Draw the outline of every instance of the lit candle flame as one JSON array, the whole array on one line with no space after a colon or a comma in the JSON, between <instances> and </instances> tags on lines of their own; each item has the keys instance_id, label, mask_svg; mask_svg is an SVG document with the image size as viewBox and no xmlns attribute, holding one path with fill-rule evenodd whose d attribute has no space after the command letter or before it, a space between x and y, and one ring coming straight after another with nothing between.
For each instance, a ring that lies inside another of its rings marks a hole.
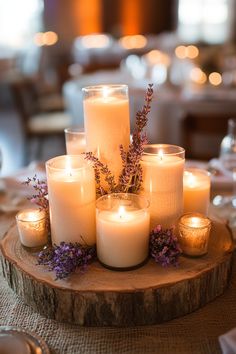
<instances>
[{"instance_id":1,"label":"lit candle flame","mask_svg":"<svg viewBox=\"0 0 236 354\"><path fill-rule=\"evenodd\" d=\"M106 98L104 99L108 98L109 94L109 88L106 86L105 85L102 89L103 98Z\"/></svg>"},{"instance_id":2,"label":"lit candle flame","mask_svg":"<svg viewBox=\"0 0 236 354\"><path fill-rule=\"evenodd\" d=\"M72 172L71 161L69 157L70 156L66 156L65 165L66 174L70 176L72 176Z\"/></svg>"},{"instance_id":3,"label":"lit candle flame","mask_svg":"<svg viewBox=\"0 0 236 354\"><path fill-rule=\"evenodd\" d=\"M189 172L190 171L185 171L184 173L185 181L188 186L188 187L192 188L196 186L196 178L193 173Z\"/></svg>"},{"instance_id":4,"label":"lit candle flame","mask_svg":"<svg viewBox=\"0 0 236 354\"><path fill-rule=\"evenodd\" d=\"M124 206L119 206L118 215L119 213L119 218L122 219L123 218L125 214L125 210Z\"/></svg>"},{"instance_id":5,"label":"lit candle flame","mask_svg":"<svg viewBox=\"0 0 236 354\"><path fill-rule=\"evenodd\" d=\"M30 221L37 221L39 216L38 217L38 212L29 212L27 216L29 222Z\"/></svg>"},{"instance_id":6,"label":"lit candle flame","mask_svg":"<svg viewBox=\"0 0 236 354\"><path fill-rule=\"evenodd\" d=\"M199 217L192 217L191 220L191 226L194 227L199 227L201 223Z\"/></svg>"},{"instance_id":7,"label":"lit candle flame","mask_svg":"<svg viewBox=\"0 0 236 354\"><path fill-rule=\"evenodd\" d=\"M163 158L164 154L162 149L161 148L158 152L158 156L161 161L163 160Z\"/></svg>"}]
</instances>

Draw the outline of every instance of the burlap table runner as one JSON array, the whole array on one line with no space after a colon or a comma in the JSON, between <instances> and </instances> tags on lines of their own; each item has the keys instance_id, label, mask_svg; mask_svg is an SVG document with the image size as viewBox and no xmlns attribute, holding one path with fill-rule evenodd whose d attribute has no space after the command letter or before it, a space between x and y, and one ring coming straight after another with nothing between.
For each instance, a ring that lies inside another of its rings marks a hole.
<instances>
[{"instance_id":1,"label":"burlap table runner","mask_svg":"<svg viewBox=\"0 0 236 354\"><path fill-rule=\"evenodd\" d=\"M11 325L23 328L34 332L44 338L53 353L63 354L92 353L105 353L109 354L116 353L132 353L136 354L153 353L163 354L168 353L195 354L199 353L214 354L221 353L220 347L218 341L218 336L226 332L236 326L236 280L235 269L234 265L231 283L225 293L214 301L203 308L193 313L186 316L160 325L125 328L91 328L59 323L45 318L36 313L16 295L8 286L1 274L0 277L0 325ZM12 222L14 217L0 216L0 235L2 236Z\"/></svg>"}]
</instances>

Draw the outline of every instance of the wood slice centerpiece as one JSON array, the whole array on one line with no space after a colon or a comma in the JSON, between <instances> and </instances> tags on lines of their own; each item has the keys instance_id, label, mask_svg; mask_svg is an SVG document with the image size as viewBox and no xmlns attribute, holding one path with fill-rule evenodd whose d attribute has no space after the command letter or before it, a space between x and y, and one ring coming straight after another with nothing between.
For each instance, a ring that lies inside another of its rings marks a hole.
<instances>
[{"instance_id":1,"label":"wood slice centerpiece","mask_svg":"<svg viewBox=\"0 0 236 354\"><path fill-rule=\"evenodd\" d=\"M150 259L146 265L136 270L124 272L117 272L106 269L97 262L92 263L88 268L85 274L79 272L72 275L66 280L55 280L55 273L47 271L46 267L37 265L37 257L24 250L20 243L16 226L11 227L0 244L2 255L1 259L4 276L8 282L9 286L28 304L39 313L51 319L88 326L125 326L157 324L185 315L203 306L223 293L228 284L230 276L233 250L232 234L224 224L213 222L210 238L209 253L200 258L194 258L180 257L180 267L163 268Z\"/></svg>"}]
</instances>

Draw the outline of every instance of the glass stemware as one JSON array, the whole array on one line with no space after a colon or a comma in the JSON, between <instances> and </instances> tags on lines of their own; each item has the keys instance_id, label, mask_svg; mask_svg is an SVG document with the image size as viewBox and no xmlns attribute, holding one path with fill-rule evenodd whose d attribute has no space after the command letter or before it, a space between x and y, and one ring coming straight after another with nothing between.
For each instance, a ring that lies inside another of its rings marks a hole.
<instances>
[{"instance_id":1,"label":"glass stemware","mask_svg":"<svg viewBox=\"0 0 236 354\"><path fill-rule=\"evenodd\" d=\"M0 174L1 172L2 166L2 162L3 158L1 148L0 149Z\"/></svg>"},{"instance_id":2,"label":"glass stemware","mask_svg":"<svg viewBox=\"0 0 236 354\"><path fill-rule=\"evenodd\" d=\"M220 151L220 156L219 158L222 169L224 171L225 175L229 176L232 180L232 194L229 196L225 196L217 195L213 200L213 205L219 208L225 208L230 223L236 224L236 119L230 119L228 122L228 133L222 141Z\"/></svg>"}]
</instances>

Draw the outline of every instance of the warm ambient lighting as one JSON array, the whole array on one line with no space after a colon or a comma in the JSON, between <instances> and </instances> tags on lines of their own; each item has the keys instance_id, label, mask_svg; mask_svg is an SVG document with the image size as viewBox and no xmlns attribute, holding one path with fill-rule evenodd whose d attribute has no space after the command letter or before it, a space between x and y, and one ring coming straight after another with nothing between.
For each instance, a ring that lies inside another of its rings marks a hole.
<instances>
[{"instance_id":1,"label":"warm ambient lighting","mask_svg":"<svg viewBox=\"0 0 236 354\"><path fill-rule=\"evenodd\" d=\"M187 48L187 54L188 58L192 59L196 58L199 54L199 50L196 46L190 45Z\"/></svg>"},{"instance_id":2,"label":"warm ambient lighting","mask_svg":"<svg viewBox=\"0 0 236 354\"><path fill-rule=\"evenodd\" d=\"M190 73L190 77L192 81L199 84L203 84L207 81L207 77L205 73L199 68L193 68Z\"/></svg>"},{"instance_id":3,"label":"warm ambient lighting","mask_svg":"<svg viewBox=\"0 0 236 354\"><path fill-rule=\"evenodd\" d=\"M149 64L153 65L158 64L162 64L166 66L169 66L170 62L170 59L168 55L158 50L153 50L149 52L145 55L145 58Z\"/></svg>"},{"instance_id":4,"label":"warm ambient lighting","mask_svg":"<svg viewBox=\"0 0 236 354\"><path fill-rule=\"evenodd\" d=\"M102 33L102 10L103 8L101 0L78 0L76 1L65 1L65 4L68 3L68 7L72 7L73 21L74 29L77 36L79 35L81 36L96 33Z\"/></svg>"},{"instance_id":5,"label":"warm ambient lighting","mask_svg":"<svg viewBox=\"0 0 236 354\"><path fill-rule=\"evenodd\" d=\"M147 43L147 39L142 35L133 35L131 36L125 36L121 38L120 38L119 42L122 47L126 49L136 49L143 48L145 47Z\"/></svg>"},{"instance_id":6,"label":"warm ambient lighting","mask_svg":"<svg viewBox=\"0 0 236 354\"><path fill-rule=\"evenodd\" d=\"M209 81L213 86L217 86L221 84L222 82L222 77L220 73L216 72L212 72L209 76Z\"/></svg>"},{"instance_id":7,"label":"warm ambient lighting","mask_svg":"<svg viewBox=\"0 0 236 354\"><path fill-rule=\"evenodd\" d=\"M185 59L187 56L187 51L186 47L181 45L181 46L176 47L175 51L175 55L180 59Z\"/></svg>"},{"instance_id":8,"label":"warm ambient lighting","mask_svg":"<svg viewBox=\"0 0 236 354\"><path fill-rule=\"evenodd\" d=\"M110 39L107 35L103 34L94 34L92 35L87 35L82 37L81 39L81 43L83 47L88 48L102 48L109 47L110 43Z\"/></svg>"},{"instance_id":9,"label":"warm ambient lighting","mask_svg":"<svg viewBox=\"0 0 236 354\"><path fill-rule=\"evenodd\" d=\"M196 46L192 45L186 46L181 45L175 48L175 54L179 59L183 59L187 58L192 59L196 58L199 54L199 50Z\"/></svg>"},{"instance_id":10,"label":"warm ambient lighting","mask_svg":"<svg viewBox=\"0 0 236 354\"><path fill-rule=\"evenodd\" d=\"M34 37L34 41L37 46L45 46L43 45L50 46L56 44L58 40L58 36L55 32L51 31L50 31L43 33L44 32L40 32L36 33Z\"/></svg>"}]
</instances>

